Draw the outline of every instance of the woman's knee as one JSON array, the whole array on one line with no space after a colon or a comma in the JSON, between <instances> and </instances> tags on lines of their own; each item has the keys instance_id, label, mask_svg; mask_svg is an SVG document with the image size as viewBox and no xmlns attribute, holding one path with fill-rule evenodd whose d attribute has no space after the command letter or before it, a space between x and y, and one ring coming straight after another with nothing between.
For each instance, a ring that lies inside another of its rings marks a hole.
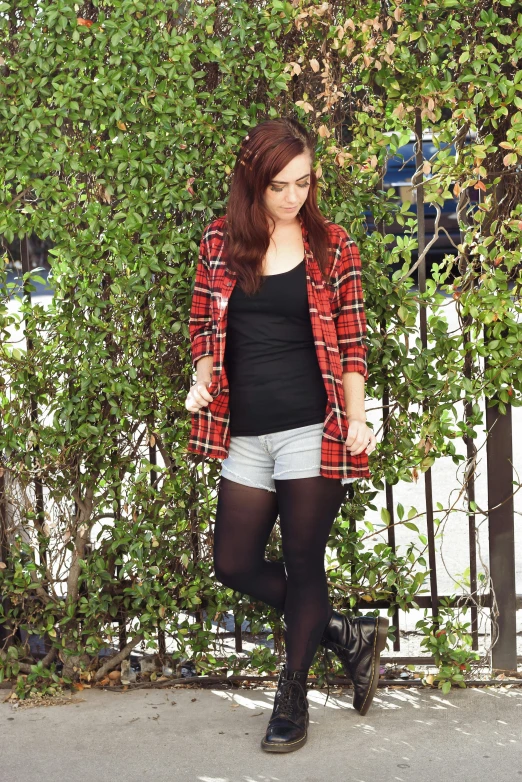
<instances>
[{"instance_id":1,"label":"woman's knee","mask_svg":"<svg viewBox=\"0 0 522 782\"><path fill-rule=\"evenodd\" d=\"M220 583L230 588L239 589L240 585L244 582L246 576L243 565L239 565L234 559L230 557L229 551L223 556L215 552L213 561L215 577Z\"/></svg>"},{"instance_id":2,"label":"woman's knee","mask_svg":"<svg viewBox=\"0 0 522 782\"><path fill-rule=\"evenodd\" d=\"M213 563L214 569L215 579L223 585L228 586L230 581L234 574L233 568L230 568L227 562L220 557L221 556L215 554Z\"/></svg>"}]
</instances>

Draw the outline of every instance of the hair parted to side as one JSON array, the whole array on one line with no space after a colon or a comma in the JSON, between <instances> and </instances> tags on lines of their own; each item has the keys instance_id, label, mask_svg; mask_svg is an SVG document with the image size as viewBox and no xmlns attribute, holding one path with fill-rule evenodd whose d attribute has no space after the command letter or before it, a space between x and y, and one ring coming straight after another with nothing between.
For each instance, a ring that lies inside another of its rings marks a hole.
<instances>
[{"instance_id":1,"label":"hair parted to side","mask_svg":"<svg viewBox=\"0 0 522 782\"><path fill-rule=\"evenodd\" d=\"M263 196L270 183L285 166L296 156L306 152L310 154L312 165L308 196L299 213L305 224L311 249L325 278L328 264L328 231L325 220L317 205L317 178L313 168L315 142L304 126L294 119L284 117L264 121L249 131L241 145L234 169L227 207L224 250L227 266L236 273L238 283L246 294L253 294L260 288L263 259L270 245L270 231L269 214L263 205Z\"/></svg>"}]
</instances>

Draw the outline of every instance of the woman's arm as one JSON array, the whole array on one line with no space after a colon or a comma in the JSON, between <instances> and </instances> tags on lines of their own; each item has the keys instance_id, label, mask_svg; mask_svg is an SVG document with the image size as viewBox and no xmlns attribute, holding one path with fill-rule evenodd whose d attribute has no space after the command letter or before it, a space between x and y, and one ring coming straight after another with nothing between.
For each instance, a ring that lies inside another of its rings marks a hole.
<instances>
[{"instance_id":1,"label":"woman's arm","mask_svg":"<svg viewBox=\"0 0 522 782\"><path fill-rule=\"evenodd\" d=\"M345 408L348 420L358 420L366 423L365 400L365 383L363 375L357 372L346 372L342 375L345 403Z\"/></svg>"},{"instance_id":2,"label":"woman's arm","mask_svg":"<svg viewBox=\"0 0 522 782\"><path fill-rule=\"evenodd\" d=\"M196 367L196 382L206 382L210 383L212 378L213 366L213 356L202 356L197 362Z\"/></svg>"},{"instance_id":3,"label":"woman's arm","mask_svg":"<svg viewBox=\"0 0 522 782\"><path fill-rule=\"evenodd\" d=\"M341 244L341 253L335 265L333 279L334 294L332 304L332 315L336 329L343 376L343 384L347 417L366 422L365 403L365 382L369 376L366 359L367 352L366 339L367 327L361 278L361 261L357 246L349 237L344 229Z\"/></svg>"},{"instance_id":4,"label":"woman's arm","mask_svg":"<svg viewBox=\"0 0 522 782\"><path fill-rule=\"evenodd\" d=\"M364 305L364 299L361 280L361 262L358 248L344 230L341 242L341 254L335 265L333 279L334 293L332 307L332 314L335 323L342 368L343 372L359 372L366 381L369 377L366 360L367 351L366 340L367 326Z\"/></svg>"}]
</instances>

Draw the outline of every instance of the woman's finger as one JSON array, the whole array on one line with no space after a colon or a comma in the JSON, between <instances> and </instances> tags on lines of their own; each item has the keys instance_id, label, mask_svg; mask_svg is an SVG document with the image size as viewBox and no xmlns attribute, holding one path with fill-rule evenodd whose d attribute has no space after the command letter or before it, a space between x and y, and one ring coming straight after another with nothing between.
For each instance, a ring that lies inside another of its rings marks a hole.
<instances>
[{"instance_id":1,"label":"woman's finger","mask_svg":"<svg viewBox=\"0 0 522 782\"><path fill-rule=\"evenodd\" d=\"M212 402L213 398L207 389L205 384L203 382L199 382L192 387L190 392L195 400L200 404Z\"/></svg>"},{"instance_id":2,"label":"woman's finger","mask_svg":"<svg viewBox=\"0 0 522 782\"><path fill-rule=\"evenodd\" d=\"M197 412L203 407L207 406L209 404L207 403L201 404L197 402L194 400L187 400L186 404L185 405L186 409L190 411L191 412Z\"/></svg>"},{"instance_id":3,"label":"woman's finger","mask_svg":"<svg viewBox=\"0 0 522 782\"><path fill-rule=\"evenodd\" d=\"M211 383L208 380L208 384L200 380L195 386L196 386L199 393L202 398L210 402L214 400L208 389L207 385Z\"/></svg>"},{"instance_id":4,"label":"woman's finger","mask_svg":"<svg viewBox=\"0 0 522 782\"><path fill-rule=\"evenodd\" d=\"M351 454L355 456L365 451L368 453L375 447L376 439L374 433L367 429L366 432L358 432L350 446L346 440L345 443L350 451Z\"/></svg>"},{"instance_id":5,"label":"woman's finger","mask_svg":"<svg viewBox=\"0 0 522 782\"><path fill-rule=\"evenodd\" d=\"M212 381L198 381L189 390L185 404L186 409L192 412L196 412L203 407L208 406L209 403L213 401L213 397L208 390L207 386Z\"/></svg>"},{"instance_id":6,"label":"woman's finger","mask_svg":"<svg viewBox=\"0 0 522 782\"><path fill-rule=\"evenodd\" d=\"M370 438L370 441L366 449L366 451L368 454L374 451L376 447L376 438L374 434L372 434Z\"/></svg>"}]
</instances>

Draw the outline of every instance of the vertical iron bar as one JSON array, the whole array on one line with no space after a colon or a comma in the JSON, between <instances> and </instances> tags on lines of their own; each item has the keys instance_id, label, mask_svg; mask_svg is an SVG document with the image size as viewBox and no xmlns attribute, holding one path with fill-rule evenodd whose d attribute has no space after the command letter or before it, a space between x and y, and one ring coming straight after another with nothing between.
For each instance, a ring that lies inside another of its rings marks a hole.
<instances>
[{"instance_id":1,"label":"vertical iron bar","mask_svg":"<svg viewBox=\"0 0 522 782\"><path fill-rule=\"evenodd\" d=\"M395 555L396 551L395 522L394 506L393 487L386 482L385 490L386 500L386 506L389 513L390 519L388 531L388 544ZM390 428L389 418L390 416L390 401L389 386L386 384L383 391L383 437L385 441ZM396 629L395 636L393 643L393 651L400 651L400 612L398 606L396 605L393 616L393 624ZM386 233L386 226L383 219L380 226L380 232L383 237ZM381 322L381 335L383 339L386 332L386 322ZM384 174L381 178L380 186L381 192L384 192ZM397 594L397 586L393 584L391 590L396 599Z\"/></svg>"},{"instance_id":2,"label":"vertical iron bar","mask_svg":"<svg viewBox=\"0 0 522 782\"><path fill-rule=\"evenodd\" d=\"M356 583L356 568L355 551L354 555L350 564L350 572L351 584ZM350 514L349 521L349 533L351 538L354 539L355 534L356 530L356 522L354 517Z\"/></svg>"},{"instance_id":3,"label":"vertical iron bar","mask_svg":"<svg viewBox=\"0 0 522 782\"><path fill-rule=\"evenodd\" d=\"M38 549L40 560L40 564L47 564L47 549L43 539L43 528L45 519L44 512L44 503L42 477L42 464L36 469L36 463L38 459L40 449L38 443L35 443L32 448L36 476L34 481L35 499L35 505L36 511L34 523L38 538ZM23 292L23 298L31 304L31 293L28 287L29 281L23 279L23 275L30 271L29 260L28 239L26 234L20 241L20 252L22 268ZM31 392L30 399L31 421L36 424L38 421L38 407L35 395ZM24 332L26 340L27 351L27 355L31 354L34 348L31 332L26 321Z\"/></svg>"},{"instance_id":4,"label":"vertical iron bar","mask_svg":"<svg viewBox=\"0 0 522 782\"><path fill-rule=\"evenodd\" d=\"M5 476L6 472L4 467L0 465L0 562L5 563L7 562L9 550L8 545L7 526L8 528L7 515L7 507L6 484Z\"/></svg>"},{"instance_id":5,"label":"vertical iron bar","mask_svg":"<svg viewBox=\"0 0 522 782\"><path fill-rule=\"evenodd\" d=\"M425 228L423 170L423 132L421 110L417 107L415 111L415 122L416 150L415 154L416 170L412 184L417 184L416 191L418 238L418 252L420 257L426 247ZM425 473L425 491L426 513L432 608L432 615L435 620L438 614L438 594L434 532L433 509L433 496L431 467ZM420 318L420 335L423 348L427 350L427 324L426 307L421 303L419 312ZM424 258L418 267L418 279L419 291L422 295L426 289L426 259Z\"/></svg>"},{"instance_id":6,"label":"vertical iron bar","mask_svg":"<svg viewBox=\"0 0 522 782\"><path fill-rule=\"evenodd\" d=\"M126 621L127 619L126 612L123 606L120 606L117 614L118 624L118 633L119 647L120 651L124 649L128 642L126 626ZM121 483L116 486L116 498L113 504L116 524L121 520ZM123 566L116 564L115 567L115 574L117 579L119 580L121 570Z\"/></svg>"},{"instance_id":7,"label":"vertical iron bar","mask_svg":"<svg viewBox=\"0 0 522 782\"><path fill-rule=\"evenodd\" d=\"M473 438L467 435L463 437L466 447L467 455L465 480L468 509L469 568L470 572L470 593L472 597L477 598L477 558L476 535L476 515L471 509L471 505L475 500L475 473L477 454L477 449ZM471 354L468 348L470 341L470 331L473 321L472 316L468 314L463 316L463 341L465 348L464 366L463 371L466 378L471 381L475 368L472 361ZM466 218L469 228L469 217L459 208L462 202L464 208L470 201L466 191L460 194L456 213L459 218L459 231L461 243L465 241L465 232L461 227L460 222ZM473 650L478 650L478 609L476 605L471 605L471 633ZM464 403L464 418L467 425L470 421L473 413L473 403L466 399ZM476 287L476 279L471 277L471 287ZM480 202L482 192L479 188L478 193ZM466 143L464 138L462 144Z\"/></svg>"},{"instance_id":8,"label":"vertical iron bar","mask_svg":"<svg viewBox=\"0 0 522 782\"><path fill-rule=\"evenodd\" d=\"M395 521L394 509L393 488L387 481L385 486L386 502L386 506L390 516L390 525L388 528L388 544L391 548L394 554L396 553L396 542L394 525ZM383 438L385 439L389 429L389 413L390 409L389 392L388 386L385 386L383 394ZM400 651L400 613L397 605L393 617L393 624L396 629L395 639L393 643L393 651ZM395 583L392 587L392 592L396 597L397 591Z\"/></svg>"},{"instance_id":9,"label":"vertical iron bar","mask_svg":"<svg viewBox=\"0 0 522 782\"><path fill-rule=\"evenodd\" d=\"M8 530L8 514L6 484L6 471L3 465L0 463L0 562L6 564L9 552L7 528ZM10 600L7 595L1 595L0 599L2 606L4 616L9 616L11 608ZM0 624L0 643L2 643L9 633L9 626L7 622Z\"/></svg>"},{"instance_id":10,"label":"vertical iron bar","mask_svg":"<svg viewBox=\"0 0 522 782\"><path fill-rule=\"evenodd\" d=\"M473 438L465 435L463 439L466 445L467 453L467 466L465 479L466 483L466 493L468 505L469 566L470 570L470 594L476 598L477 590L477 562L476 539L476 515L471 509L471 503L475 502L475 470L477 451ZM472 318L469 314L463 317L464 330L463 341L466 347L464 365L464 376L471 380L473 368L470 351L466 348L470 340L468 328L472 322ZM471 605L471 624L472 648L478 651L478 610L476 605ZM473 412L473 405L471 401L465 400L464 409L464 415L466 423L470 422Z\"/></svg>"},{"instance_id":11,"label":"vertical iron bar","mask_svg":"<svg viewBox=\"0 0 522 782\"><path fill-rule=\"evenodd\" d=\"M157 447L155 442L155 438L153 434L154 424L154 413L151 413L149 420L150 429L149 440L149 460L152 465L157 466ZM162 663L165 663L166 651L166 642L165 631L158 625L158 653ZM158 476L157 470L151 468L150 475L150 485L156 489L157 474Z\"/></svg>"},{"instance_id":12,"label":"vertical iron bar","mask_svg":"<svg viewBox=\"0 0 522 782\"><path fill-rule=\"evenodd\" d=\"M243 649L242 644L242 624L236 621L234 616L234 624L235 644L235 648L236 652L242 652Z\"/></svg>"}]
</instances>

